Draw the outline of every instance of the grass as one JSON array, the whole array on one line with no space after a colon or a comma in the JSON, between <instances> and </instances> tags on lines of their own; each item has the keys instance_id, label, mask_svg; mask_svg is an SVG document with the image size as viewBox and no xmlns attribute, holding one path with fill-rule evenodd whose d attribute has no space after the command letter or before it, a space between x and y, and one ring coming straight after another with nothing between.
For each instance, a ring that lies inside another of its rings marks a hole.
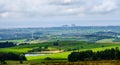
<instances>
[{"instance_id":1,"label":"grass","mask_svg":"<svg viewBox=\"0 0 120 65\"><path fill-rule=\"evenodd\" d=\"M68 55L72 52L62 52L64 53L52 54L43 55L41 56L42 55L38 56L28 56L26 57L28 61L29 60L43 60L48 57L52 59L53 60L67 60ZM91 50L95 52L100 51L102 51L106 49L116 48L116 46L110 46L111 47L105 47L97 48L87 49L77 50L80 51ZM120 48L120 46L117 46L118 47Z\"/></svg>"},{"instance_id":2,"label":"grass","mask_svg":"<svg viewBox=\"0 0 120 65\"><path fill-rule=\"evenodd\" d=\"M11 42L15 42L22 43L26 41L26 39L20 39L16 40L0 40L0 42L4 42L8 41Z\"/></svg>"},{"instance_id":3,"label":"grass","mask_svg":"<svg viewBox=\"0 0 120 65\"><path fill-rule=\"evenodd\" d=\"M27 53L29 49L30 50L33 48L23 48L19 49L11 48L0 48L0 52L5 52L6 53L10 52L17 53Z\"/></svg>"},{"instance_id":4,"label":"grass","mask_svg":"<svg viewBox=\"0 0 120 65\"><path fill-rule=\"evenodd\" d=\"M48 57L52 59L53 60L67 60L68 55L72 52L65 52L63 53L52 54L48 54L40 56L27 56L27 60L43 60Z\"/></svg>"},{"instance_id":5,"label":"grass","mask_svg":"<svg viewBox=\"0 0 120 65\"><path fill-rule=\"evenodd\" d=\"M91 43L87 42L82 42L66 41L60 41L59 44L60 42L60 46L53 46L52 43L54 42L46 42L38 44L32 44L28 45L18 46L7 48L0 48L0 52L7 52L22 53L27 53L27 51L32 49L36 47L48 45L50 48L60 49L59 48L63 49L74 48L81 47L81 46L84 48L78 48L80 49L75 51L79 51L92 50L95 52L98 51L106 50L104 49L109 49L113 48L118 47L120 48L120 44L113 44L115 43L110 44L106 43L102 44ZM57 65L67 65L71 64L72 65L72 64L77 65L120 65L120 62L117 61L113 62L112 60L106 61L102 60L104 61L91 61L71 62L69 64L67 59L68 55L72 52L68 52L68 51L66 52L53 54L49 54L37 56L27 56L26 59L27 57L27 61L24 61L24 63L21 65L46 65L46 64L51 65L56 65L57 62ZM20 65L22 64L19 64L19 61L7 61L8 65ZM48 57L52 59L50 60L46 60L44 59ZM45 64L42 64L41 62L45 62Z\"/></svg>"},{"instance_id":6,"label":"grass","mask_svg":"<svg viewBox=\"0 0 120 65\"><path fill-rule=\"evenodd\" d=\"M104 39L96 41L98 43L104 43L108 42L109 43L114 43L112 42L116 39L112 38L110 39Z\"/></svg>"},{"instance_id":7,"label":"grass","mask_svg":"<svg viewBox=\"0 0 120 65\"><path fill-rule=\"evenodd\" d=\"M29 42L30 44L41 43L48 41L46 40L34 40Z\"/></svg>"},{"instance_id":8,"label":"grass","mask_svg":"<svg viewBox=\"0 0 120 65\"><path fill-rule=\"evenodd\" d=\"M53 38L47 41L51 41L52 42L57 40L66 41L88 41L88 39L82 38L75 38L73 37L69 38L65 37L67 38Z\"/></svg>"},{"instance_id":9,"label":"grass","mask_svg":"<svg viewBox=\"0 0 120 65\"><path fill-rule=\"evenodd\" d=\"M55 50L56 49L57 50L61 49L64 50L78 48L80 52L81 51L88 50L92 50L96 52L97 51L99 51L112 48L115 47L113 48L118 47L120 48L120 44L116 43L118 44L111 43L111 44L106 43L102 44L93 43L87 42L73 41L59 41L59 46L53 46L53 42L45 42L37 44L24 45L18 46L7 48L0 48L0 52L7 52L22 53L26 53L30 50L37 47L42 46L46 46L46 45L50 47L48 48L53 48ZM40 56L27 56L27 59L30 60L43 60L47 57L49 57L53 59L54 60L67 60L68 55L72 52L62 52L64 53L51 54Z\"/></svg>"},{"instance_id":10,"label":"grass","mask_svg":"<svg viewBox=\"0 0 120 65\"><path fill-rule=\"evenodd\" d=\"M0 52L23 52L23 53L28 51L29 50L33 49L34 48L42 46L46 46L46 45L50 48L52 48L57 50L61 49L64 50L77 48L81 50L83 49L87 49L100 48L103 46L106 47L116 46L120 46L120 44L117 43L117 44L112 43L114 44L111 43L111 44L106 43L102 44L91 43L87 42L73 41L59 41L59 46L53 46L53 42L45 42L37 44L33 44L25 45L18 46L7 48L0 48ZM82 48L81 49L81 47L82 47Z\"/></svg>"}]
</instances>

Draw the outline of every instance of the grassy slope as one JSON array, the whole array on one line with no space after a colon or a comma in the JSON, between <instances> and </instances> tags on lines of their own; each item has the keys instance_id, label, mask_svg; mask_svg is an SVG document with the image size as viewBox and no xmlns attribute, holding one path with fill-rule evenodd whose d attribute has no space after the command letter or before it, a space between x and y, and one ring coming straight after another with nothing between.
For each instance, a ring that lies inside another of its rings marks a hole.
<instances>
[{"instance_id":1,"label":"grassy slope","mask_svg":"<svg viewBox=\"0 0 120 65\"><path fill-rule=\"evenodd\" d=\"M98 43L103 43L107 42L111 43L116 39L112 38L110 39L104 39L96 41Z\"/></svg>"}]
</instances>

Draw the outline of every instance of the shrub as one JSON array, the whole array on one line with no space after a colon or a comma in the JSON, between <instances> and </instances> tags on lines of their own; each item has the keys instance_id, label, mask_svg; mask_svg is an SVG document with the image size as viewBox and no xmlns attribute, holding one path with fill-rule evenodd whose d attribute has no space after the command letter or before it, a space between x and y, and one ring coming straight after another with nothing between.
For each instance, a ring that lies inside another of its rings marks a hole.
<instances>
[{"instance_id":1,"label":"shrub","mask_svg":"<svg viewBox=\"0 0 120 65\"><path fill-rule=\"evenodd\" d=\"M43 60L53 60L51 59L53 58L47 57Z\"/></svg>"}]
</instances>

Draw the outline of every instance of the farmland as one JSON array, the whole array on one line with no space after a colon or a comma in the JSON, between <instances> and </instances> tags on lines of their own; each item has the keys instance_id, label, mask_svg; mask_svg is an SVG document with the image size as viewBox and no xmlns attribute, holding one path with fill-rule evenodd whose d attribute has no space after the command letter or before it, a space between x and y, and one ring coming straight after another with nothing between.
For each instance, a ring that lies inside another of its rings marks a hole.
<instances>
[{"instance_id":1,"label":"farmland","mask_svg":"<svg viewBox=\"0 0 120 65\"><path fill-rule=\"evenodd\" d=\"M116 39L110 38L112 39L104 39L96 41L98 43L103 43L107 42L111 43Z\"/></svg>"},{"instance_id":2,"label":"farmland","mask_svg":"<svg viewBox=\"0 0 120 65\"><path fill-rule=\"evenodd\" d=\"M25 45L18 46L7 48L0 48L0 52L6 52L4 53L8 52L21 53L28 53L28 51L33 49L34 48L42 46L43 47L47 45L48 45L48 48L51 49L52 47L52 50L57 50L62 49L60 50L65 50L65 52L53 54L48 54L41 56L27 56L27 60L43 60L47 57L48 57L54 60L59 60L64 59L62 60L67 60L67 56L75 49L75 51L80 51L89 50L93 50L94 52L103 50L117 47L120 47L120 46L119 42L118 44L113 44L115 43L111 44L106 43L102 44L98 43L100 44L94 43L85 42L75 41L59 41L59 46L53 46L53 43L55 42L45 42L37 44L33 44Z\"/></svg>"},{"instance_id":3,"label":"farmland","mask_svg":"<svg viewBox=\"0 0 120 65\"><path fill-rule=\"evenodd\" d=\"M57 27L59 28L54 27L52 28L37 28L31 29L33 28L18 29L6 30L0 30L3 33L0 33L1 37L0 42L12 42L17 45L15 45L15 46L3 48L0 48L0 53L8 53L10 52L20 54L33 54L33 56L26 56L27 61L24 61L24 64L27 65L37 65L41 64L46 65L44 64L53 65L54 63L57 65L57 64L62 65L62 64L66 65L71 64L71 65L76 64L87 65L84 63L87 63L91 65L97 65L97 63L100 64L105 65L103 64L109 65L110 63L114 63L112 64L115 65L117 61L119 65L119 63L117 60L115 61L110 60L106 61L105 60L97 61L86 61L82 62L82 61L71 63L73 62L68 62L68 55L72 53L71 52L75 51L76 52L84 51L88 50L92 50L93 52L102 51L106 49L116 48L117 46L120 50L120 44L119 40L120 40L119 36L120 32L116 30L115 30L111 27L105 27L106 28L105 30L107 31L104 31L104 27L98 27L94 28L94 30L91 30L91 27ZM19 65L19 61L8 61L7 59L7 63L12 65L16 64ZM108 31L108 28L111 29L112 29L112 31ZM39 54L43 53L45 54L41 55ZM55 53L53 53L57 51L59 52ZM30 32L33 31L34 29L34 32ZM35 55L36 54L37 54L39 55ZM7 38L6 36L7 34ZM82 29L83 28L85 29ZM19 32L16 32L17 31ZM63 52L60 52L61 51Z\"/></svg>"},{"instance_id":4,"label":"farmland","mask_svg":"<svg viewBox=\"0 0 120 65\"><path fill-rule=\"evenodd\" d=\"M100 60L102 61L88 61L72 62L68 62L68 55L73 51L77 51L78 53L78 51L93 50L94 52L98 51L102 51L102 50L114 48L119 47L120 49L120 44L118 43L109 43L111 44L106 43L102 44L104 43L93 43L81 41L59 41L59 46L53 46L53 43L55 42L46 42L34 44L23 45L17 46L6 48L0 48L0 52L4 52L6 53L8 52L21 53L19 54L24 53L28 53L28 51L33 49L34 48L41 46L43 47L47 45L48 45L49 50L50 49L52 48L52 50L60 50L58 49L67 50L61 53L51 54L40 55L34 56L26 56L27 60L28 61L24 61L23 64L24 65L34 65L32 64L39 65L55 65L53 64L60 65L64 65L62 64L67 65L71 64L74 65L80 64L85 65L94 65L92 64L97 65L97 64L102 65L119 65L119 61L115 60L117 61L108 60L107 62L106 60L104 61ZM17 65L15 64L19 65L19 61L5 61L10 65ZM45 59L47 58L50 58L50 60ZM70 51L66 51L70 49L71 49ZM77 50L74 50L75 49Z\"/></svg>"},{"instance_id":5,"label":"farmland","mask_svg":"<svg viewBox=\"0 0 120 65\"><path fill-rule=\"evenodd\" d=\"M0 0L0 65L120 65L120 1L118 0L98 0L100 1L94 0Z\"/></svg>"},{"instance_id":6,"label":"farmland","mask_svg":"<svg viewBox=\"0 0 120 65\"><path fill-rule=\"evenodd\" d=\"M0 29L0 41L6 41L17 42L22 43L26 42L31 43L45 42L47 41L52 42L57 40L68 41L83 41L94 42L105 39L112 39L110 38L114 39L113 42L115 41L119 42L119 33L120 35L119 29L120 27L118 26L77 26L75 27L58 27L42 28L23 28L7 29ZM35 40L32 40L33 39Z\"/></svg>"}]
</instances>

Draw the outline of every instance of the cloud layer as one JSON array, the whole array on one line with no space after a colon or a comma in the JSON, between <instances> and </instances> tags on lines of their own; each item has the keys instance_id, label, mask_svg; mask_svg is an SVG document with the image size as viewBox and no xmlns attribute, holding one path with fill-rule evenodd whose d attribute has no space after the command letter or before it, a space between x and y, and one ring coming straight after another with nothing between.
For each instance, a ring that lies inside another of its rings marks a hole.
<instances>
[{"instance_id":1,"label":"cloud layer","mask_svg":"<svg viewBox=\"0 0 120 65\"><path fill-rule=\"evenodd\" d=\"M86 16L90 16L95 15L93 16L100 15L104 15L115 14L117 11L120 15L119 11L120 7L119 9L119 1L117 0L0 0L0 18L34 18L54 16L76 16L80 17L79 16L83 17Z\"/></svg>"}]
</instances>

